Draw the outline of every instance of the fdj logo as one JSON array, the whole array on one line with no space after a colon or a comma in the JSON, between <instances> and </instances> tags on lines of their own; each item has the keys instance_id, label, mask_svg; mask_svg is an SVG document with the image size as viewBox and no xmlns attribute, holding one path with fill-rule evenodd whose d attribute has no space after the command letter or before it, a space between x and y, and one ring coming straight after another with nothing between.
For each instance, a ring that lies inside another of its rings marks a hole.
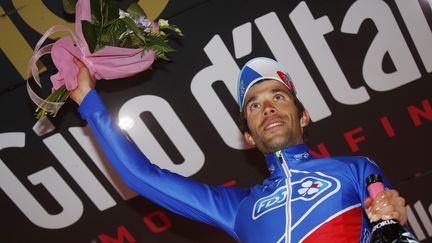
<instances>
[{"instance_id":1,"label":"fdj logo","mask_svg":"<svg viewBox=\"0 0 432 243\"><path fill-rule=\"evenodd\" d=\"M333 185L330 181L320 178L313 176L308 176L298 181L291 183L292 193L292 197L291 201L293 202L297 200L311 201L329 189ZM281 187L270 195L259 199L254 205L252 218L255 220L266 213L285 205L287 197L287 193L286 187Z\"/></svg>"},{"instance_id":2,"label":"fdj logo","mask_svg":"<svg viewBox=\"0 0 432 243\"><path fill-rule=\"evenodd\" d=\"M284 205L286 201L288 191L287 193L286 187L280 187L280 188L270 195L266 197L260 198L254 205L252 218L255 220L256 219L268 212Z\"/></svg>"},{"instance_id":3,"label":"fdj logo","mask_svg":"<svg viewBox=\"0 0 432 243\"><path fill-rule=\"evenodd\" d=\"M292 201L301 200L309 201L312 200L325 191L329 188L331 187L332 183L329 181L319 178L311 176L307 177L306 177L299 181L292 183L293 193L292 197Z\"/></svg>"}]
</instances>

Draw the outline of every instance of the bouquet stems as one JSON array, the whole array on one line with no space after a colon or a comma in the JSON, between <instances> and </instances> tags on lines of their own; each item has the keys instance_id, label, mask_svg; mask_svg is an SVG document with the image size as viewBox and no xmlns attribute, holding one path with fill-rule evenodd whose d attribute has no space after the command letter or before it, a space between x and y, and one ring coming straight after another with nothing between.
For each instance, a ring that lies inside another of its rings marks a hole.
<instances>
[{"instance_id":1,"label":"bouquet stems","mask_svg":"<svg viewBox=\"0 0 432 243\"><path fill-rule=\"evenodd\" d=\"M58 89L53 92L46 98L44 103L42 103L42 105L36 109L36 114L35 114L37 119L40 119L48 115L48 114L53 116L54 117L55 117L58 111L52 112L51 112L44 108L49 104L46 102L65 102L69 96L69 91L66 89L65 84Z\"/></svg>"}]
</instances>

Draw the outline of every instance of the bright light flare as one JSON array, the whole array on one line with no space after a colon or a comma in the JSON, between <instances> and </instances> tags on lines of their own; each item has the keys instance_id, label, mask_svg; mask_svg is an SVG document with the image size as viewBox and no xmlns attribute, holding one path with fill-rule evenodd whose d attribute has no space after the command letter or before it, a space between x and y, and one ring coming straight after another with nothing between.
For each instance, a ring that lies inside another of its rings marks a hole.
<instances>
[{"instance_id":1,"label":"bright light flare","mask_svg":"<svg viewBox=\"0 0 432 243\"><path fill-rule=\"evenodd\" d=\"M132 118L128 117L121 117L119 120L118 124L119 126L122 130L126 130L131 129L134 125L134 120Z\"/></svg>"}]
</instances>

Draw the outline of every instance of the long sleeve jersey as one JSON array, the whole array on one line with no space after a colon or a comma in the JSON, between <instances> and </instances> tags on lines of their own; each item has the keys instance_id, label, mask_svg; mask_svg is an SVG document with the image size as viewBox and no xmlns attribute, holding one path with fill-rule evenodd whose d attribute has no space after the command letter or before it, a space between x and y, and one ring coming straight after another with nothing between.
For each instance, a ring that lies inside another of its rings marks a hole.
<instances>
[{"instance_id":1,"label":"long sleeve jersey","mask_svg":"<svg viewBox=\"0 0 432 243\"><path fill-rule=\"evenodd\" d=\"M221 228L238 241L247 243L278 242L368 242L370 231L369 221L362 207L367 195L365 178L371 174L379 174L384 178L385 186L389 188L388 181L375 163L364 157L341 157L315 158L308 151L308 147L304 144L295 145L267 155L266 160L270 175L263 183L247 188L215 186L204 184L160 168L150 162L134 143L130 142L115 123L95 90L92 90L84 99L79 108L80 115L89 123L98 141L112 164L128 186L139 194L169 210L192 219Z\"/></svg>"}]
</instances>

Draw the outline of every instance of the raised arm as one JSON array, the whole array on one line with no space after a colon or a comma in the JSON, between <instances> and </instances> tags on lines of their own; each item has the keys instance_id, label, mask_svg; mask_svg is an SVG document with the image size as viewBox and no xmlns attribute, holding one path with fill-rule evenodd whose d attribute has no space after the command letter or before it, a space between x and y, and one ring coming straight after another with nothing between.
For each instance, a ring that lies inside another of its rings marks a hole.
<instances>
[{"instance_id":1,"label":"raised arm","mask_svg":"<svg viewBox=\"0 0 432 243\"><path fill-rule=\"evenodd\" d=\"M235 237L233 227L237 208L241 201L249 193L246 189L209 186L160 168L149 161L146 157L123 133L113 121L110 114L97 93L94 89L95 82L84 65L76 60L79 71L77 89L72 92L70 96L74 101L80 104L79 111L81 115L89 124L102 148L110 161L125 182L128 187L152 201L176 213L223 229Z\"/></svg>"}]
</instances>

